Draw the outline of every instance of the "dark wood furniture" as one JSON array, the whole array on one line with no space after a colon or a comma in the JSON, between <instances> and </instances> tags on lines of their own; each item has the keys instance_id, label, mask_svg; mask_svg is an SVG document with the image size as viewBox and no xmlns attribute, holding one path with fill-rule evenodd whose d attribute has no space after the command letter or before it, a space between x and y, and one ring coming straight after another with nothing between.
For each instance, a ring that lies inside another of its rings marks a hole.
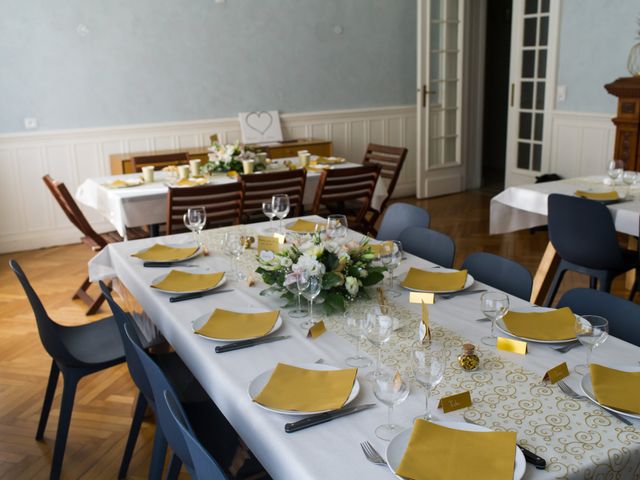
<instances>
[{"instance_id":1,"label":"dark wood furniture","mask_svg":"<svg viewBox=\"0 0 640 480\"><path fill-rule=\"evenodd\" d=\"M134 172L142 172L142 167L149 166L154 166L156 170L161 169L167 166L176 165L183 165L189 163L190 157L188 152L179 152L175 153L172 153L156 155L138 156L131 157L132 167Z\"/></svg>"},{"instance_id":2,"label":"dark wood furniture","mask_svg":"<svg viewBox=\"0 0 640 480\"><path fill-rule=\"evenodd\" d=\"M289 198L291 210L291 216L301 216L303 211L303 200L306 177L306 172L302 169L297 170L280 172L247 174L240 176L241 180L243 196L243 221L251 221L257 219L263 220L262 209L262 202L267 201L271 201L272 196L278 194L287 194Z\"/></svg>"},{"instance_id":3,"label":"dark wood furniture","mask_svg":"<svg viewBox=\"0 0 640 480\"><path fill-rule=\"evenodd\" d=\"M614 152L614 158L625 161L625 170L640 171L640 77L622 77L609 84L605 85L607 92L614 96L618 97L618 104L617 115L612 120L616 128L616 132Z\"/></svg>"}]
</instances>

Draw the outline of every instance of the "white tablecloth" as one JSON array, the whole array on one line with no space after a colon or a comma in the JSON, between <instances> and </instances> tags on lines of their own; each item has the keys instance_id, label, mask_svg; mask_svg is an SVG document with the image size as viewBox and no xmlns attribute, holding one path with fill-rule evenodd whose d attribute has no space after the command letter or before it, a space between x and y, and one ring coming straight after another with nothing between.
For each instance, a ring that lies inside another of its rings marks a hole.
<instances>
[{"instance_id":1,"label":"white tablecloth","mask_svg":"<svg viewBox=\"0 0 640 480\"><path fill-rule=\"evenodd\" d=\"M576 190L608 191L612 188L603 183L604 177L600 176L587 177L511 187L492 198L490 208L490 234L497 234L506 233L530 228L547 224L547 201L549 194L554 193L573 195ZM630 193L631 200L609 206L617 232L638 236L640 217L640 201L638 197L640 190L636 187L632 187ZM614 188L622 195L628 194L629 187L619 185Z\"/></svg>"},{"instance_id":2,"label":"white tablecloth","mask_svg":"<svg viewBox=\"0 0 640 480\"><path fill-rule=\"evenodd\" d=\"M375 436L374 429L386 420L386 408L375 400L371 386L363 378L368 368L357 373L362 389L356 404L379 403L373 409L292 434L284 433L283 425L296 418L265 411L250 400L246 389L253 378L281 362L313 362L322 357L327 364L343 366L346 357L353 354L354 348L342 335L340 318L327 319L330 330L315 340L306 339L298 320L286 318L281 334L293 335L288 340L223 354L214 354L213 343L194 335L190 321L218 307L230 309L246 306L274 309L280 306L279 299L258 295L265 286L260 280L254 288L232 280L224 288L234 288L233 292L172 304L166 295L149 288L151 281L167 270L144 267L129 255L151 244L158 239L144 239L110 245L91 261L89 267L92 280L116 275L136 298L274 479L364 479L371 480L395 478L388 469L371 464L364 458L359 443L368 439L383 455L387 444ZM619 478L634 478L640 468L640 428L627 427L589 403L570 400L555 387L541 384L543 372L565 360L571 368L585 360L585 350L579 347L563 355L544 345L530 344L529 354L522 356L479 346L483 367L475 373L467 373L451 364L437 390L441 396L469 389L476 403L470 413L481 416L490 427L515 429L521 442L548 460L548 471L537 471L528 464L525 479L554 478L583 478L598 464L599 472L617 469ZM438 301L430 307L430 319L439 338L457 350L463 339L479 345L481 337L488 334L489 323L475 321L480 316L479 294ZM640 357L640 348L610 337L593 355L594 362L635 365ZM385 348L384 362L404 371L408 368L407 346L416 335L415 327L399 329ZM408 427L414 418L424 412L424 393L414 386L407 401L395 408L395 421ZM407 291L391 305L403 312L402 318L415 326L420 307L408 304ZM229 269L227 259L213 251L211 256L197 259L197 263L214 271ZM411 265L426 267L429 263L410 255L398 270L401 278ZM437 419L460 420L463 411L445 414L438 410ZM232 227L254 233L264 224ZM566 381L578 391L579 377L573 373ZM527 307L527 302L511 297L512 308ZM361 313L371 306L357 303L350 307ZM172 237L170 241L190 240L185 234ZM221 234L219 230L206 231L204 236ZM246 252L245 265L252 264ZM438 400L435 396L431 401L434 407Z\"/></svg>"},{"instance_id":3,"label":"white tablecloth","mask_svg":"<svg viewBox=\"0 0 640 480\"><path fill-rule=\"evenodd\" d=\"M155 172L156 182L134 187L113 189L103 186L117 179L123 180L140 178L140 174L135 174L90 178L84 181L78 188L76 192L76 198L80 203L96 210L112 224L121 236L126 237L126 228L165 223L167 213L167 196L168 188L165 182L165 175L161 172ZM309 171L307 175L303 203L308 209L313 203L319 182L320 172ZM372 208L379 209L387 194L387 180L381 177L376 185L371 203ZM222 175L213 177L212 183L216 184L234 182L236 179ZM333 168L344 168L358 166L359 164L346 162L337 165Z\"/></svg>"}]
</instances>

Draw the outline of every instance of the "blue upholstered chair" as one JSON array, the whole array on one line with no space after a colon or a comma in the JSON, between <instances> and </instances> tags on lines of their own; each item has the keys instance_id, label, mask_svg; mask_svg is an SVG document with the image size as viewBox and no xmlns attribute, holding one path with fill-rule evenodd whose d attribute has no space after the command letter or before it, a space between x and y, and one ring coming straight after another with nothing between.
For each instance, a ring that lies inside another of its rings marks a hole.
<instances>
[{"instance_id":1,"label":"blue upholstered chair","mask_svg":"<svg viewBox=\"0 0 640 480\"><path fill-rule=\"evenodd\" d=\"M495 288L525 300L529 301L531 294L533 282L530 272L523 266L516 261L493 254L485 252L477 252L469 255L464 261L462 265L462 269L467 269L474 279Z\"/></svg>"},{"instance_id":2,"label":"blue upholstered chair","mask_svg":"<svg viewBox=\"0 0 640 480\"><path fill-rule=\"evenodd\" d=\"M452 268L455 256L455 242L447 235L437 231L422 227L408 227L400 235L399 239L402 244L403 250L407 252L439 265L446 268Z\"/></svg>"},{"instance_id":3,"label":"blue upholstered chair","mask_svg":"<svg viewBox=\"0 0 640 480\"><path fill-rule=\"evenodd\" d=\"M402 232L409 227L423 227L428 228L430 223L430 215L427 210L410 204L400 203L394 203L386 209L379 229L376 238L378 240L398 240Z\"/></svg>"}]
</instances>

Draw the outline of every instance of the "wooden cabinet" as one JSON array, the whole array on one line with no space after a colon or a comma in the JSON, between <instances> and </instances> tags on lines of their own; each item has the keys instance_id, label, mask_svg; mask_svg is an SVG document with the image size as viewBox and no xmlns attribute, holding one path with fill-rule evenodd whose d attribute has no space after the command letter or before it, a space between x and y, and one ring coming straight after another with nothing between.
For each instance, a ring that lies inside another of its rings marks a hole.
<instances>
[{"instance_id":1,"label":"wooden cabinet","mask_svg":"<svg viewBox=\"0 0 640 480\"><path fill-rule=\"evenodd\" d=\"M622 77L609 84L605 85L606 92L618 97L618 103L617 116L612 120L616 127L616 132L614 152L614 158L625 161L625 169L637 171L640 170L640 151L639 147L640 139L640 77Z\"/></svg>"}]
</instances>

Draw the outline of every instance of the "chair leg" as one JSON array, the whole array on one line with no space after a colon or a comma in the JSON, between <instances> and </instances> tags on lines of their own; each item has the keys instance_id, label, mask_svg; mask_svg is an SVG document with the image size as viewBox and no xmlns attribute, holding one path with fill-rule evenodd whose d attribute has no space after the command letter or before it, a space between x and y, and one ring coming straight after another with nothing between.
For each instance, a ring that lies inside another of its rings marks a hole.
<instances>
[{"instance_id":1,"label":"chair leg","mask_svg":"<svg viewBox=\"0 0 640 480\"><path fill-rule=\"evenodd\" d=\"M75 395L79 378L76 373L67 373L63 372L63 390L61 406L52 462L51 472L50 476L51 480L58 480L60 477L66 444L70 425L71 417Z\"/></svg>"},{"instance_id":2,"label":"chair leg","mask_svg":"<svg viewBox=\"0 0 640 480\"><path fill-rule=\"evenodd\" d=\"M610 274L605 274L603 277L598 280L599 286L599 290L605 292L610 293L613 278Z\"/></svg>"},{"instance_id":3,"label":"chair leg","mask_svg":"<svg viewBox=\"0 0 640 480\"><path fill-rule=\"evenodd\" d=\"M149 480L161 480L163 471L167 448L167 443L158 424L157 424L155 433L150 467L148 476Z\"/></svg>"},{"instance_id":4,"label":"chair leg","mask_svg":"<svg viewBox=\"0 0 640 480\"><path fill-rule=\"evenodd\" d=\"M105 296L101 293L100 294L90 306L85 315L89 316L95 314L100 308L100 307L105 300Z\"/></svg>"},{"instance_id":5,"label":"chair leg","mask_svg":"<svg viewBox=\"0 0 640 480\"><path fill-rule=\"evenodd\" d=\"M41 440L43 439L50 410L54 396L60 371L55 361L53 359L47 386L45 393L41 414L36 435L36 440Z\"/></svg>"},{"instance_id":6,"label":"chair leg","mask_svg":"<svg viewBox=\"0 0 640 480\"><path fill-rule=\"evenodd\" d=\"M166 480L177 480L179 474L182 467L182 462L178 456L173 453L172 452L169 465L166 477Z\"/></svg>"},{"instance_id":7,"label":"chair leg","mask_svg":"<svg viewBox=\"0 0 640 480\"><path fill-rule=\"evenodd\" d=\"M640 269L636 269L635 272L635 279L628 298L629 301L634 302L635 296L637 292L638 288L638 284L640 272Z\"/></svg>"},{"instance_id":8,"label":"chair leg","mask_svg":"<svg viewBox=\"0 0 640 480\"><path fill-rule=\"evenodd\" d=\"M102 304L105 300L105 296L101 294L95 299L88 294L87 291L91 285L88 276L84 281L79 289L77 290L72 298L73 300L78 299L82 300L89 308L86 313L86 315L92 315L97 312Z\"/></svg>"},{"instance_id":9,"label":"chair leg","mask_svg":"<svg viewBox=\"0 0 640 480\"><path fill-rule=\"evenodd\" d=\"M146 400L142 392L139 392L136 403L128 437L123 456L118 476L118 479L122 479L126 478L128 469L143 420L147 404Z\"/></svg>"},{"instance_id":10,"label":"chair leg","mask_svg":"<svg viewBox=\"0 0 640 480\"><path fill-rule=\"evenodd\" d=\"M593 289L597 289L597 279L598 278L591 276L589 278L589 288Z\"/></svg>"},{"instance_id":11,"label":"chair leg","mask_svg":"<svg viewBox=\"0 0 640 480\"><path fill-rule=\"evenodd\" d=\"M556 273L554 277L553 281L546 300L543 306L550 307L557 293L560 284L563 278L566 271L565 269L559 269Z\"/></svg>"}]
</instances>

